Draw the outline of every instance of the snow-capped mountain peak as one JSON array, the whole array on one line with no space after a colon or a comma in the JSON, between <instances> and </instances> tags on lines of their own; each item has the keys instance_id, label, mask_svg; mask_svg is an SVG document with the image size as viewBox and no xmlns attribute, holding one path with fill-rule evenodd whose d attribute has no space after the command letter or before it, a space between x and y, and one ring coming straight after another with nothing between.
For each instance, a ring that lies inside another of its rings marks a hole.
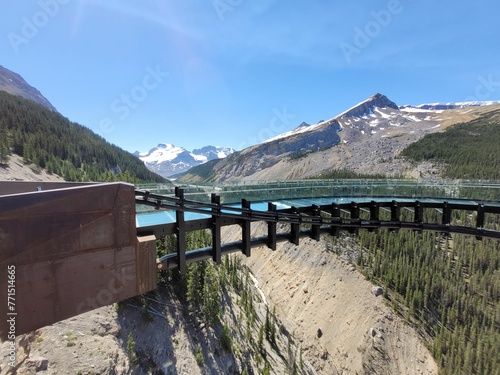
<instances>
[{"instance_id":1,"label":"snow-capped mountain peak","mask_svg":"<svg viewBox=\"0 0 500 375\"><path fill-rule=\"evenodd\" d=\"M151 149L147 152L136 152L135 155L139 157L143 161L146 163L160 163L173 160L177 157L184 152L188 152L184 148L176 146L172 144L168 144L160 143L155 147Z\"/></svg>"},{"instance_id":2,"label":"snow-capped mountain peak","mask_svg":"<svg viewBox=\"0 0 500 375\"><path fill-rule=\"evenodd\" d=\"M205 161L224 158L233 153L234 149L230 147L212 146L206 146L199 149L194 149L192 152L193 155L197 155L201 160L205 157Z\"/></svg>"},{"instance_id":3,"label":"snow-capped mountain peak","mask_svg":"<svg viewBox=\"0 0 500 375\"><path fill-rule=\"evenodd\" d=\"M167 143L159 143L158 145L147 152L141 152L137 151L133 154L144 162L148 169L165 177L167 177L184 172L193 167L204 163L211 160L223 158L233 153L235 150L229 147L211 146L206 146L199 149L196 149L191 152L183 148Z\"/></svg>"},{"instance_id":4,"label":"snow-capped mountain peak","mask_svg":"<svg viewBox=\"0 0 500 375\"><path fill-rule=\"evenodd\" d=\"M442 113L449 109L458 109L471 106L496 104L493 102L469 102L424 104L417 106L399 106L384 95L378 93L327 120L311 125L304 123L289 131L262 142L264 144L278 141L284 144L300 137L307 139L307 146L301 145L301 151L311 151L329 147L340 142L345 143L356 142L365 137L370 137L374 139L394 138L407 134L416 136L438 130L443 119ZM315 139L320 136L321 140Z\"/></svg>"},{"instance_id":5,"label":"snow-capped mountain peak","mask_svg":"<svg viewBox=\"0 0 500 375\"><path fill-rule=\"evenodd\" d=\"M360 118L375 117L379 117L388 118L391 111L398 110L398 106L384 95L377 93L336 116L329 119L320 121L316 124L310 125L304 122L294 129L269 139L262 143L272 142L279 139L283 139L295 135L311 132L324 127L329 127L333 124L338 124L333 127L340 131L345 124L349 124L352 118L355 121ZM385 111L381 111L382 108Z\"/></svg>"},{"instance_id":6,"label":"snow-capped mountain peak","mask_svg":"<svg viewBox=\"0 0 500 375\"><path fill-rule=\"evenodd\" d=\"M336 116L336 118L345 117L362 117L372 115L375 108L387 108L398 109L398 106L384 95L378 93L374 95L343 112Z\"/></svg>"}]
</instances>

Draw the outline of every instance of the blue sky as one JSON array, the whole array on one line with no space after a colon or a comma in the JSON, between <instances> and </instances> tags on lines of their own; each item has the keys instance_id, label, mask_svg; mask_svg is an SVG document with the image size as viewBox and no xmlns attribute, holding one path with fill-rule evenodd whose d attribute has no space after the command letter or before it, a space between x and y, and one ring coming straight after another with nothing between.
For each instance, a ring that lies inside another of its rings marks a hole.
<instances>
[{"instance_id":1,"label":"blue sky","mask_svg":"<svg viewBox=\"0 0 500 375\"><path fill-rule=\"evenodd\" d=\"M356 1L298 0L47 0L32 1L4 0L0 21L0 64L20 74L43 93L64 116L90 128L111 142L129 151L146 151L160 142L172 143L190 150L210 144L243 148L293 128L303 121L311 123L330 118L377 92L383 93L398 104L420 104L428 101L500 100L500 5L499 1L363 0Z\"/></svg>"}]
</instances>

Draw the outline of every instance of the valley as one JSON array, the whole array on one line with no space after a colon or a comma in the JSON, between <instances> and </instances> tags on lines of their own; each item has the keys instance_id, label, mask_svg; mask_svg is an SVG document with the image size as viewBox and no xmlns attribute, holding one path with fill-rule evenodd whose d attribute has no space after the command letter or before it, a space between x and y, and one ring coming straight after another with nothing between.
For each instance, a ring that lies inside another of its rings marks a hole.
<instances>
[{"instance_id":1,"label":"valley","mask_svg":"<svg viewBox=\"0 0 500 375\"><path fill-rule=\"evenodd\" d=\"M216 267L209 262L190 265L187 275L157 274L163 283L159 291L89 312L17 338L19 366L14 370L4 365L9 343L1 343L2 359L0 374L68 373L135 374L293 374L453 374L464 367L468 373L494 374L500 362L495 346L499 336L499 274L498 243L472 241L464 236L445 237L390 234L383 232L355 236L343 235L336 240L326 235L318 242L306 239L298 246L282 243L274 253L265 248L254 250L251 258L233 254ZM212 146L190 152L171 144L160 144L146 153L129 154L55 112L50 106L38 104L1 92L0 135L10 151L1 153L0 179L12 181L100 181L166 182L165 178L150 171L166 174L183 173L174 183L208 182L217 184L264 180L294 180L325 177L334 172L416 179L442 179L448 172L469 177L482 164L495 169L499 162L496 151L500 103L458 103L400 106L379 93L329 119L312 125L304 123L283 134L240 151ZM476 139L482 139L478 159L449 157L462 154L461 146L470 154ZM196 232L190 243L194 248L210 245L209 234ZM241 228L228 227L223 230L224 242L240 239ZM158 255L172 243L173 238L157 238ZM481 319L460 319L459 312L464 306ZM254 236L266 230L262 225L252 226ZM372 287L381 286L385 294L377 296ZM489 217L489 225L498 228L498 220ZM441 158L435 156L445 148L448 153ZM192 161L202 163L186 170ZM483 168L485 176L491 175L491 169ZM435 266L433 275L425 271ZM456 220L470 220L466 215Z\"/></svg>"}]
</instances>

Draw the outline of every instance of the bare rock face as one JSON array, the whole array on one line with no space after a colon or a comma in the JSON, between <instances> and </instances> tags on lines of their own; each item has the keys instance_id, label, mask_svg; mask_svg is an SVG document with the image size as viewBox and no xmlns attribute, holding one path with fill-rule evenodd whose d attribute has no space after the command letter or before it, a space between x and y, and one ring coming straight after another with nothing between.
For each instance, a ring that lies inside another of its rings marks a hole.
<instances>
[{"instance_id":1,"label":"bare rock face","mask_svg":"<svg viewBox=\"0 0 500 375\"><path fill-rule=\"evenodd\" d=\"M0 89L14 95L20 96L27 99L31 100L44 106L53 111L56 111L56 108L35 88L27 83L20 75L9 70L0 65Z\"/></svg>"}]
</instances>

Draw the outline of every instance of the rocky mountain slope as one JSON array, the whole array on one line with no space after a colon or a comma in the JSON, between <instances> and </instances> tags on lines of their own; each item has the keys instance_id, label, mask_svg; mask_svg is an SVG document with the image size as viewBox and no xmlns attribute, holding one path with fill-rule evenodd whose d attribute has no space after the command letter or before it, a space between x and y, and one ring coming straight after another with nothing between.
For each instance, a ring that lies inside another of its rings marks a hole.
<instances>
[{"instance_id":1,"label":"rocky mountain slope","mask_svg":"<svg viewBox=\"0 0 500 375\"><path fill-rule=\"evenodd\" d=\"M193 167L215 159L222 159L233 153L234 149L228 147L212 146L208 146L190 151L172 144L165 144L161 143L147 152L141 152L137 151L133 154L144 162L146 166L149 170L158 174L164 177L170 177L185 172Z\"/></svg>"},{"instance_id":2,"label":"rocky mountain slope","mask_svg":"<svg viewBox=\"0 0 500 375\"><path fill-rule=\"evenodd\" d=\"M35 88L27 83L20 75L9 70L0 65L0 89L14 95L20 96L33 101L40 104L53 111L56 111L56 108Z\"/></svg>"},{"instance_id":3,"label":"rocky mountain slope","mask_svg":"<svg viewBox=\"0 0 500 375\"><path fill-rule=\"evenodd\" d=\"M212 162L209 172L206 165L203 169L193 168L179 180L184 181L199 181L207 178L215 182L237 180L271 180L294 179L315 176L333 169L347 168L360 173L379 173L396 176L417 177L432 177L440 167L426 163L417 168L412 164L397 158L402 149L430 133L442 131L453 124L472 120L484 113L500 106L500 104L484 103L490 105L479 106L475 103L447 104L451 109L435 109L438 104L415 107L407 106L400 107L383 95L377 94L329 120L312 125L302 124L292 131L257 145L250 147L223 160Z\"/></svg>"}]
</instances>

